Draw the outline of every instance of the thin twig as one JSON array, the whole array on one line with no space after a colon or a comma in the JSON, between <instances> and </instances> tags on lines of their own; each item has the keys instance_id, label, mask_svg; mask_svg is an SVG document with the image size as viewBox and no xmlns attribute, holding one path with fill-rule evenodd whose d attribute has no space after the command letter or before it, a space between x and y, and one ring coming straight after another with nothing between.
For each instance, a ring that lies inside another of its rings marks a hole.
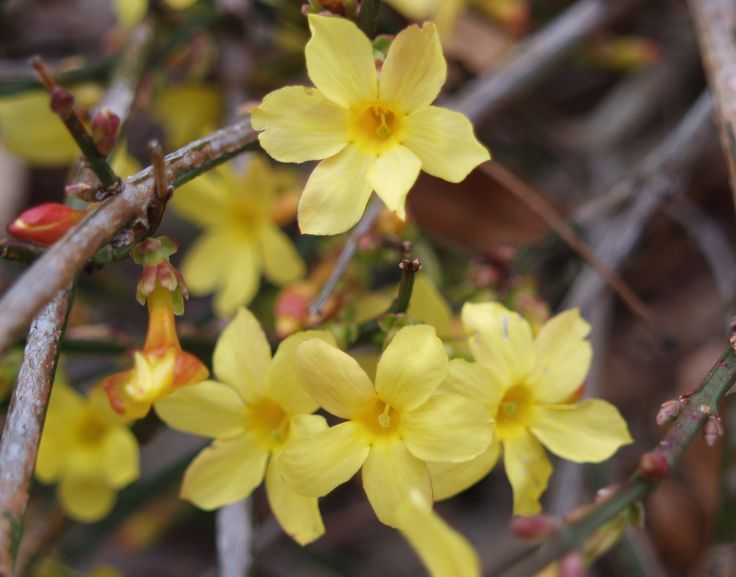
<instances>
[{"instance_id":1,"label":"thin twig","mask_svg":"<svg viewBox=\"0 0 736 577\"><path fill-rule=\"evenodd\" d=\"M384 205L377 196L372 199L360 221L352 231L334 267L321 292L315 301L309 306L309 314L313 316L317 316L321 314L325 305L337 286L348 266L357 248L358 242L362 236L366 234L371 228L375 220L380 213Z\"/></svg>"},{"instance_id":2,"label":"thin twig","mask_svg":"<svg viewBox=\"0 0 736 577\"><path fill-rule=\"evenodd\" d=\"M576 522L566 524L552 536L530 551L520 562L515 564L509 571L504 573L504 577L532 577L552 562L562 557L567 553L581 547L592 533L625 509L640 500L656 487L661 477L655 480L647 480L638 471L624 487L610 498L594 506L586 515ZM689 398L687 403L663 439L650 454L655 457L665 457L669 471L677 464L690 444L709 416L716 413L718 404L736 381L736 353L729 347L704 379L699 390Z\"/></svg>"},{"instance_id":3,"label":"thin twig","mask_svg":"<svg viewBox=\"0 0 736 577\"><path fill-rule=\"evenodd\" d=\"M108 242L134 218L143 216L154 195L153 170L149 167L126 180L119 194L105 202L73 228L40 258L13 284L0 301L0 354L8 349L14 338L57 290L71 282L78 272L101 247ZM251 127L249 118L239 123L217 131L207 137L192 143L166 157L167 177L174 187L178 187L200 174L244 151L256 141L256 134Z\"/></svg>"},{"instance_id":4,"label":"thin twig","mask_svg":"<svg viewBox=\"0 0 736 577\"><path fill-rule=\"evenodd\" d=\"M736 4L731 0L689 0L689 6L694 19L703 61L716 106L718 122L720 127L721 143L729 170L732 195L736 205L736 40L733 34L736 29Z\"/></svg>"},{"instance_id":5,"label":"thin twig","mask_svg":"<svg viewBox=\"0 0 736 577\"><path fill-rule=\"evenodd\" d=\"M381 5L381 0L362 0L358 17L358 25L368 37L372 38L375 34L377 26L378 17Z\"/></svg>"},{"instance_id":6,"label":"thin twig","mask_svg":"<svg viewBox=\"0 0 736 577\"><path fill-rule=\"evenodd\" d=\"M580 255L621 298L634 314L641 318L653 329L657 326L653 313L649 309L636 294L611 267L604 262L573 230L570 226L545 199L528 185L500 164L488 162L481 166L482 170L501 184L521 200L548 223L553 230L564 239L567 244Z\"/></svg>"},{"instance_id":7,"label":"thin twig","mask_svg":"<svg viewBox=\"0 0 736 577\"><path fill-rule=\"evenodd\" d=\"M538 32L523 42L504 64L469 83L448 106L464 113L475 124L505 105L510 98L527 89L567 55L583 40L609 21L632 5L633 1L593 0L580 0Z\"/></svg>"},{"instance_id":8,"label":"thin twig","mask_svg":"<svg viewBox=\"0 0 736 577\"><path fill-rule=\"evenodd\" d=\"M416 275L421 269L422 265L419 259L412 259L408 257L403 257L399 264L401 275L397 296L389 309L389 313L396 314L404 314L408 310L412 294Z\"/></svg>"},{"instance_id":9,"label":"thin twig","mask_svg":"<svg viewBox=\"0 0 736 577\"><path fill-rule=\"evenodd\" d=\"M58 115L77 144L89 167L99 180L104 189L116 189L120 183L120 179L114 172L104 155L100 153L90 133L88 132L74 108L74 99L72 95L56 84L53 78L40 57L32 59L32 64L50 94L52 111Z\"/></svg>"},{"instance_id":10,"label":"thin twig","mask_svg":"<svg viewBox=\"0 0 736 577\"><path fill-rule=\"evenodd\" d=\"M253 529L250 514L250 499L243 499L220 508L216 516L219 577L244 577L252 562Z\"/></svg>"}]
</instances>

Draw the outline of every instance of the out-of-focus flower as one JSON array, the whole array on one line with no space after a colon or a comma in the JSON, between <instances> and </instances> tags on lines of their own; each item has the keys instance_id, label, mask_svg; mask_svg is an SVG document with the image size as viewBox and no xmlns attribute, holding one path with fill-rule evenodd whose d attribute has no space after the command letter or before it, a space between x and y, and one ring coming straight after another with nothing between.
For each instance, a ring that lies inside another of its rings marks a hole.
<instances>
[{"instance_id":1,"label":"out-of-focus flower","mask_svg":"<svg viewBox=\"0 0 736 577\"><path fill-rule=\"evenodd\" d=\"M62 166L70 164L81 156L77 145L59 117L51 111L48 92L38 90L0 99L0 136L6 148L11 152L19 156L28 163L35 166ZM77 109L83 112L90 109L99 101L102 93L98 85L86 84L73 88L72 93L75 99Z\"/></svg>"},{"instance_id":2,"label":"out-of-focus flower","mask_svg":"<svg viewBox=\"0 0 736 577\"><path fill-rule=\"evenodd\" d=\"M473 168L489 158L488 152L474 137L472 125L464 115L432 105L446 79L446 65L434 24L410 26L395 37L378 76L371 43L355 24L345 19L311 14L309 20L312 36L305 49L308 73L316 88L289 86L270 93L252 113L252 123L266 152L279 161L300 163L309 160L321 160L309 178L299 204L298 219L302 233L326 235L344 232L359 220L373 190L399 218L405 219L405 199L421 170L451 182L461 182Z\"/></svg>"},{"instance_id":3,"label":"out-of-focus flower","mask_svg":"<svg viewBox=\"0 0 736 577\"><path fill-rule=\"evenodd\" d=\"M397 513L397 527L420 557L432 577L480 577L480 564L476 553L464 537L445 523L431 508L431 501L426 501L420 491L412 490L405 501L399 505Z\"/></svg>"},{"instance_id":4,"label":"out-of-focus flower","mask_svg":"<svg viewBox=\"0 0 736 577\"><path fill-rule=\"evenodd\" d=\"M599 462L608 458L620 447L632 441L626 423L613 405L598 399L571 402L589 370L592 349L586 338L590 326L581 318L578 310L564 311L548 321L534 339L528 321L497 303L467 304L463 307L462 320L475 363L457 359L450 362L448 376L441 387L444 391L465 394L484 405L494 420L495 439L486 451L472 462L454 465L440 464L432 466L435 498L447 498L470 486L486 475L496 462L502 445L505 470L514 491L514 515L534 515L540 512L539 499L546 487L552 468L543 446L562 458L577 462Z\"/></svg>"},{"instance_id":5,"label":"out-of-focus flower","mask_svg":"<svg viewBox=\"0 0 736 577\"><path fill-rule=\"evenodd\" d=\"M281 286L301 278L305 271L305 265L289 238L274 222L274 210L278 193L294 183L286 181L280 171L271 169L262 157L252 156L243 174L238 176L231 165L226 164L197 178L177 192L172 202L173 208L206 230L185 257L182 266L182 273L193 294L216 293L212 303L219 316L231 316L238 307L249 303L258 291L262 271L273 284Z\"/></svg>"},{"instance_id":6,"label":"out-of-focus flower","mask_svg":"<svg viewBox=\"0 0 736 577\"><path fill-rule=\"evenodd\" d=\"M311 497L321 497L349 479L361 468L365 492L377 516L384 524L397 526L397 510L415 489L430 503L434 495L426 461L457 462L472 459L488 446L492 434L487 411L476 402L458 394L433 394L446 375L447 355L433 328L424 324L400 328L382 355L377 367L375 385L352 357L323 341L314 339L303 343L296 353L296 371L300 382L311 396L327 411L346 421L290 445L283 453L283 477L293 490Z\"/></svg>"},{"instance_id":7,"label":"out-of-focus flower","mask_svg":"<svg viewBox=\"0 0 736 577\"><path fill-rule=\"evenodd\" d=\"M126 27L131 27L140 22L146 15L148 8L149 0L112 0L112 9L119 23ZM162 0L165 5L174 10L183 10L194 4L198 0Z\"/></svg>"},{"instance_id":8,"label":"out-of-focus flower","mask_svg":"<svg viewBox=\"0 0 736 577\"><path fill-rule=\"evenodd\" d=\"M167 86L156 101L154 108L154 116L163 126L169 148L179 148L204 135L209 128L220 126L223 119L224 107L221 91L215 87L199 83L189 82L181 85Z\"/></svg>"},{"instance_id":9,"label":"out-of-focus flower","mask_svg":"<svg viewBox=\"0 0 736 577\"><path fill-rule=\"evenodd\" d=\"M602 67L625 72L644 68L658 61L661 57L661 49L659 45L651 40L642 37L632 36L619 36L599 39L587 47L584 57L593 64Z\"/></svg>"},{"instance_id":10,"label":"out-of-focus flower","mask_svg":"<svg viewBox=\"0 0 736 577\"><path fill-rule=\"evenodd\" d=\"M171 393L177 388L200 382L208 377L209 372L202 362L193 355L181 349L176 329L174 314L182 314L186 290L176 270L167 260L176 250L176 244L166 237L147 239L132 252L136 262L144 265L144 271L138 284L137 296L141 304L147 304L149 316L148 331L143 349L133 353L134 368L106 378L102 384L108 395L112 408L119 414L131 419L142 418L147 414L153 402Z\"/></svg>"},{"instance_id":11,"label":"out-of-focus flower","mask_svg":"<svg viewBox=\"0 0 736 577\"><path fill-rule=\"evenodd\" d=\"M96 386L86 398L82 396L62 381L57 380L53 387L36 463L36 478L45 483L58 483L58 494L62 508L71 517L82 522L93 522L106 516L114 505L116 492L138 478L138 447L136 439L120 417L111 411L103 390Z\"/></svg>"},{"instance_id":12,"label":"out-of-focus flower","mask_svg":"<svg viewBox=\"0 0 736 577\"><path fill-rule=\"evenodd\" d=\"M214 371L218 381L210 380L178 391L155 405L158 415L170 426L192 434L213 438L213 443L198 455L186 471L181 490L182 497L205 509L213 509L247 497L265 478L266 490L271 509L286 532L302 545L319 537L324 530L316 499L297 494L284 483L283 476L282 452L295 442L327 428L324 417L312 414L319 406L301 387L294 372L294 358L298 345L305 341L335 343L330 334L321 330L294 334L283 341L272 358L268 341L257 320L249 311L241 308L218 340L213 357Z\"/></svg>"}]
</instances>

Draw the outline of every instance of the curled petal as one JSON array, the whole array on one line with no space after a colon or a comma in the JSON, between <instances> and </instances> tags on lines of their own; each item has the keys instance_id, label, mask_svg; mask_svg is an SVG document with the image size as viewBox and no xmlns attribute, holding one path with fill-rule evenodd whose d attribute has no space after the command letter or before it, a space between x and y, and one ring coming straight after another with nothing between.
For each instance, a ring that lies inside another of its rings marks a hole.
<instances>
[{"instance_id":1,"label":"curled petal","mask_svg":"<svg viewBox=\"0 0 736 577\"><path fill-rule=\"evenodd\" d=\"M529 433L524 431L513 437L504 440L504 465L507 476L512 486L514 503L513 508L513 514L526 516L540 514L541 508L539 500L546 487L552 471L552 467L541 444Z\"/></svg>"}]
</instances>

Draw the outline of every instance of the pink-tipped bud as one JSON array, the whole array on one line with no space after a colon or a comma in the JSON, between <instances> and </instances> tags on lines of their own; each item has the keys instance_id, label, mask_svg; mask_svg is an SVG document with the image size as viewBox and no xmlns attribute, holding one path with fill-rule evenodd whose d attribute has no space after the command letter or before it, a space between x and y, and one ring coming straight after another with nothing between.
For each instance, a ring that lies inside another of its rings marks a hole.
<instances>
[{"instance_id":1,"label":"pink-tipped bud","mask_svg":"<svg viewBox=\"0 0 736 577\"><path fill-rule=\"evenodd\" d=\"M523 539L535 540L543 538L559 529L560 523L558 519L545 515L536 515L534 516L513 516L510 522L510 530L517 536Z\"/></svg>"},{"instance_id":2,"label":"pink-tipped bud","mask_svg":"<svg viewBox=\"0 0 736 577\"><path fill-rule=\"evenodd\" d=\"M120 125L120 119L117 115L107 108L102 108L93 118L91 122L91 130L93 139L96 146L101 155L106 156L112 151L116 143Z\"/></svg>"},{"instance_id":3,"label":"pink-tipped bud","mask_svg":"<svg viewBox=\"0 0 736 577\"><path fill-rule=\"evenodd\" d=\"M583 553L579 551L573 551L560 560L558 572L560 577L585 577L587 574L587 568Z\"/></svg>"},{"instance_id":4,"label":"pink-tipped bud","mask_svg":"<svg viewBox=\"0 0 736 577\"><path fill-rule=\"evenodd\" d=\"M65 187L65 195L87 201L93 200L93 195L99 188L99 186L84 182L80 182L76 183L73 183Z\"/></svg>"},{"instance_id":5,"label":"pink-tipped bud","mask_svg":"<svg viewBox=\"0 0 736 577\"><path fill-rule=\"evenodd\" d=\"M667 401L661 404L660 408L656 416L656 421L657 425L661 426L674 420L679 415L681 408L681 401L678 399Z\"/></svg>"},{"instance_id":6,"label":"pink-tipped bud","mask_svg":"<svg viewBox=\"0 0 736 577\"><path fill-rule=\"evenodd\" d=\"M615 484L601 488L597 491L594 499L595 503L599 503L608 500L620 491L620 486Z\"/></svg>"},{"instance_id":7,"label":"pink-tipped bud","mask_svg":"<svg viewBox=\"0 0 736 577\"><path fill-rule=\"evenodd\" d=\"M650 451L642 455L639 462L639 471L643 478L652 482L658 481L669 473L670 467L669 462L664 454L658 451Z\"/></svg>"},{"instance_id":8,"label":"pink-tipped bud","mask_svg":"<svg viewBox=\"0 0 736 577\"><path fill-rule=\"evenodd\" d=\"M70 93L61 87L57 85L50 89L50 107L53 112L63 117L69 117L73 112L74 102L74 98L71 93Z\"/></svg>"},{"instance_id":9,"label":"pink-tipped bud","mask_svg":"<svg viewBox=\"0 0 736 577\"><path fill-rule=\"evenodd\" d=\"M720 418L714 415L708 417L704 427L703 431L706 444L710 447L714 446L717 441L724 435L724 430Z\"/></svg>"},{"instance_id":10,"label":"pink-tipped bud","mask_svg":"<svg viewBox=\"0 0 736 577\"><path fill-rule=\"evenodd\" d=\"M41 245L51 245L60 238L71 228L85 216L86 212L73 209L65 205L57 203L46 203L31 208L23 212L8 226L8 232L17 238Z\"/></svg>"}]
</instances>

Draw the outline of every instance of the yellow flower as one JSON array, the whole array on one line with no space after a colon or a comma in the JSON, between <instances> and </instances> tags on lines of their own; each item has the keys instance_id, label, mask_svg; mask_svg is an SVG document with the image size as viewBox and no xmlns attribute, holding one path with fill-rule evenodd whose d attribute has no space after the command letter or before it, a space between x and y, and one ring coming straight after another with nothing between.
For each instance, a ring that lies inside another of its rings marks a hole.
<instances>
[{"instance_id":1,"label":"yellow flower","mask_svg":"<svg viewBox=\"0 0 736 577\"><path fill-rule=\"evenodd\" d=\"M88 522L99 520L108 514L115 502L115 492L138 478L138 447L136 439L121 419L109 407L104 391L96 386L90 393L88 398L83 397L63 382L57 381L53 387L36 464L36 478L45 483L59 482L58 492L61 506L69 516L79 521Z\"/></svg>"},{"instance_id":2,"label":"yellow flower","mask_svg":"<svg viewBox=\"0 0 736 577\"><path fill-rule=\"evenodd\" d=\"M209 128L220 126L224 113L224 105L221 91L214 86L193 82L188 82L183 84L166 87L156 101L153 112L154 116L163 126L166 136L166 141L169 148L179 148L204 135Z\"/></svg>"},{"instance_id":3,"label":"yellow flower","mask_svg":"<svg viewBox=\"0 0 736 577\"><path fill-rule=\"evenodd\" d=\"M174 208L181 214L205 229L205 233L195 244L184 258L182 272L190 291L197 296L215 291L213 306L219 316L231 316L238 307L249 303L258 291L262 270L268 280L280 286L296 280L304 275L305 265L289 238L273 221L276 194L284 185L284 177L270 168L265 160L257 156L252 156L243 176L236 175L231 165L226 164L197 178L177 192L172 201Z\"/></svg>"},{"instance_id":4,"label":"yellow flower","mask_svg":"<svg viewBox=\"0 0 736 577\"><path fill-rule=\"evenodd\" d=\"M461 182L473 168L490 157L488 152L475 138L470 121L460 113L432 106L446 78L446 65L434 24L412 25L396 36L378 75L371 43L352 22L341 18L309 15L312 36L305 49L308 74L316 88L289 86L270 93L252 113L253 127L261 132L259 139L263 148L274 158L283 162L322 160L311 174L300 200L298 218L302 232L310 234L335 234L345 231L360 219L372 191L376 192L390 210L405 219L405 198L421 170L451 182Z\"/></svg>"},{"instance_id":5,"label":"yellow flower","mask_svg":"<svg viewBox=\"0 0 736 577\"><path fill-rule=\"evenodd\" d=\"M148 8L149 0L112 0L112 9L118 21L125 27L132 27L142 20L146 15ZM170 8L176 10L182 10L187 8L194 4L197 0L164 0L164 3Z\"/></svg>"},{"instance_id":6,"label":"yellow flower","mask_svg":"<svg viewBox=\"0 0 736 577\"><path fill-rule=\"evenodd\" d=\"M51 111L47 91L38 90L0 99L0 131L3 143L8 150L24 159L28 163L35 166L62 166L70 164L80 157L80 150L59 117ZM102 90L95 84L84 84L71 91L79 108L90 109L100 98Z\"/></svg>"},{"instance_id":7,"label":"yellow flower","mask_svg":"<svg viewBox=\"0 0 736 577\"><path fill-rule=\"evenodd\" d=\"M198 455L186 471L181 491L182 497L205 509L213 509L246 497L265 479L267 496L274 515L288 534L303 545L319 537L324 530L316 499L299 495L287 487L282 478L282 452L297 440L327 428L324 417L312 414L319 406L300 386L294 373L294 355L299 344L309 339L319 342L335 342L329 333L318 331L298 333L282 341L272 360L269 343L255 317L242 307L218 340L213 357L214 371L218 381L209 380L194 386L181 389L154 406L158 414L169 426L197 435L214 438L213 443Z\"/></svg>"},{"instance_id":8,"label":"yellow flower","mask_svg":"<svg viewBox=\"0 0 736 577\"><path fill-rule=\"evenodd\" d=\"M519 315L496 303L468 304L463 307L462 319L471 352L477 362L473 363L458 359L450 362L448 377L440 388L445 391L465 394L483 404L494 419L495 439L486 451L472 462L454 466L443 464L431 465L436 499L454 495L484 477L496 463L502 444L505 470L514 492L514 515L533 515L540 511L539 499L546 487L552 468L543 446L562 458L578 462L599 462L608 458L620 447L632 441L626 424L616 408L606 401L595 399L573 402L575 393L581 387L590 365L591 347L586 338L590 328L576 309L563 312L550 319L533 339L529 323Z\"/></svg>"},{"instance_id":9,"label":"yellow flower","mask_svg":"<svg viewBox=\"0 0 736 577\"><path fill-rule=\"evenodd\" d=\"M397 513L397 527L418 554L433 577L480 577L480 565L477 555L470 544L431 510L431 502L426 501L419 491L412 490L407 498L399 507Z\"/></svg>"},{"instance_id":10,"label":"yellow flower","mask_svg":"<svg viewBox=\"0 0 736 577\"><path fill-rule=\"evenodd\" d=\"M426 461L458 462L468 460L480 454L490 443L492 433L486 409L476 402L456 394L433 394L446 375L448 362L444 348L431 326L415 325L400 329L384 352L377 366L375 386L353 358L323 341L311 340L301 344L296 355L296 370L300 383L324 409L346 421L288 446L283 455L285 481L297 492L314 497L322 496L349 479L362 467L363 484L368 498L379 520L395 527L397 509L414 487L431 503L433 491Z\"/></svg>"},{"instance_id":11,"label":"yellow flower","mask_svg":"<svg viewBox=\"0 0 736 577\"><path fill-rule=\"evenodd\" d=\"M431 19L436 24L443 42L449 41L452 37L456 21L466 4L467 0L387 0L396 10L408 18L419 21Z\"/></svg>"}]
</instances>

